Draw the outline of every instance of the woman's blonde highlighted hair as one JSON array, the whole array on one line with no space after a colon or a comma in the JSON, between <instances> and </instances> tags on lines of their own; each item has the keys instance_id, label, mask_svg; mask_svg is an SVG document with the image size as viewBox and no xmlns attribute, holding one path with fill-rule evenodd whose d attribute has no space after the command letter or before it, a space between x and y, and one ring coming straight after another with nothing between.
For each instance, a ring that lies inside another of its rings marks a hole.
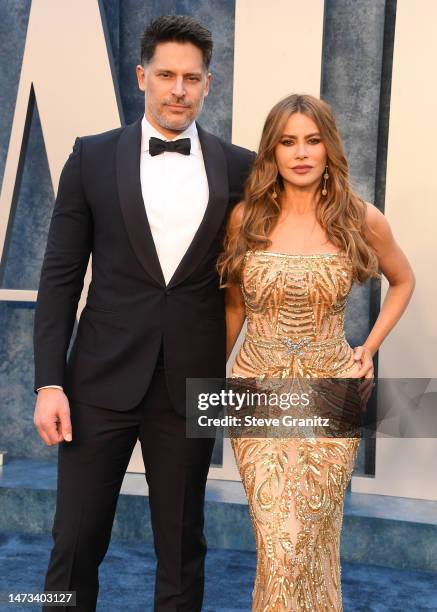
<instances>
[{"instance_id":1,"label":"woman's blonde highlighted hair","mask_svg":"<svg viewBox=\"0 0 437 612\"><path fill-rule=\"evenodd\" d=\"M352 262L356 282L363 283L371 276L378 277L378 258L364 238L367 228L365 202L353 193L349 180L349 171L338 129L331 108L326 102L308 94L293 94L280 101L271 109L264 124L258 153L245 186L244 201L236 222L228 224L223 251L218 260L217 266L222 287L239 282L244 255L249 250L266 250L273 244L268 237L277 223L281 210L280 202L273 196L283 189L282 179L278 172L275 156L275 149L282 137L288 118L294 113L304 113L316 123L326 149L329 177L326 196L321 195L323 177L316 195L316 219L326 231L327 239L348 255Z\"/></svg>"}]
</instances>

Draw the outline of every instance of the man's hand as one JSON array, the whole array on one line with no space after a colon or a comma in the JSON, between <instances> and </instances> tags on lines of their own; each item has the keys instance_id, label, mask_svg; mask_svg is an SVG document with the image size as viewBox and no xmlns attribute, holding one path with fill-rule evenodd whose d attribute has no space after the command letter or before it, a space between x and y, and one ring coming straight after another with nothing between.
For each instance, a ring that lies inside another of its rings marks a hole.
<instances>
[{"instance_id":1,"label":"man's hand","mask_svg":"<svg viewBox=\"0 0 437 612\"><path fill-rule=\"evenodd\" d=\"M34 416L34 423L39 434L44 443L49 446L56 444L64 440L68 442L72 441L72 429L70 417L70 409L68 399L63 391L55 388L47 388L38 390Z\"/></svg>"}]
</instances>

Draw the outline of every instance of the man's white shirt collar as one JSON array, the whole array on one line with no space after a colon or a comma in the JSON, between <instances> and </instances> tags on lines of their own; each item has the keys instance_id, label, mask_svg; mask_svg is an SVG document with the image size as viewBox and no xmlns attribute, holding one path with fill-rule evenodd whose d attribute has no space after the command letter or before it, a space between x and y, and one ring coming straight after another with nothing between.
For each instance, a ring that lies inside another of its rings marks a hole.
<instances>
[{"instance_id":1,"label":"man's white shirt collar","mask_svg":"<svg viewBox=\"0 0 437 612\"><path fill-rule=\"evenodd\" d=\"M183 138L191 138L191 148L190 155L202 155L197 128L195 121L190 124L187 129L182 132L172 139L168 139L153 126L149 123L144 114L141 121L142 137L141 152L149 152L149 139L152 137L160 138L162 140L177 140Z\"/></svg>"}]
</instances>

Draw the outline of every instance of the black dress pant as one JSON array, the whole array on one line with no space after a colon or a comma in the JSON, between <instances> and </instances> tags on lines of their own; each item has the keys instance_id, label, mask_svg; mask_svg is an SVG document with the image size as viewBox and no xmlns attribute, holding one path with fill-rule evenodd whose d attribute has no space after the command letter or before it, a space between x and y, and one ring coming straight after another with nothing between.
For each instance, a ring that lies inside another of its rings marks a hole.
<instances>
[{"instance_id":1,"label":"black dress pant","mask_svg":"<svg viewBox=\"0 0 437 612\"><path fill-rule=\"evenodd\" d=\"M45 582L45 590L76 590L77 607L47 607L42 610L66 609L88 612L95 611L99 587L98 568L108 550L119 491L136 441L140 440L149 490L149 501L157 564L154 612L196 612L202 609L206 544L203 534L205 487L214 441L210 439L186 439L185 419L175 412L170 403L166 387L162 355L146 395L138 406L126 412L120 412L70 401L73 435L72 443L63 442L59 444L57 504L52 533L54 541ZM138 610L144 610L144 604L138 601Z\"/></svg>"}]
</instances>

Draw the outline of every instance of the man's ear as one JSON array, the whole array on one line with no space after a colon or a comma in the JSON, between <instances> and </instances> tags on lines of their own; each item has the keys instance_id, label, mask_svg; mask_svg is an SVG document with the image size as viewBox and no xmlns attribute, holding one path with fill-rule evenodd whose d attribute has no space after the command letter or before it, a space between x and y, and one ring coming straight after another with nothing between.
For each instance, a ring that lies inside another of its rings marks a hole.
<instances>
[{"instance_id":1,"label":"man's ear","mask_svg":"<svg viewBox=\"0 0 437 612\"><path fill-rule=\"evenodd\" d=\"M138 84L139 89L143 91L145 91L145 71L143 67L144 66L138 65L136 67L136 73Z\"/></svg>"},{"instance_id":2,"label":"man's ear","mask_svg":"<svg viewBox=\"0 0 437 612\"><path fill-rule=\"evenodd\" d=\"M211 79L212 81L212 74L210 73L208 73L206 78L205 91L205 97L209 94Z\"/></svg>"}]
</instances>

